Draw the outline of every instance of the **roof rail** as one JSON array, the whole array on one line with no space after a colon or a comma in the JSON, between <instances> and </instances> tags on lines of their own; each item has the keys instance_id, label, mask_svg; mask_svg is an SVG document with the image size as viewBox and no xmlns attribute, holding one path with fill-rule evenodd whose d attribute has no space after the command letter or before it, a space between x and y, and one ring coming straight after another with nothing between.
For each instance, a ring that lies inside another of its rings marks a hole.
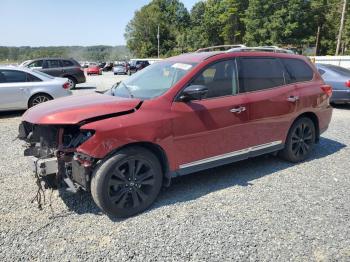
<instances>
[{"instance_id":1,"label":"roof rail","mask_svg":"<svg viewBox=\"0 0 350 262\"><path fill-rule=\"evenodd\" d=\"M247 52L256 51L267 52L282 53L286 53L293 54L295 53L291 50L280 48L273 46L263 46L261 47L249 47L233 48L226 51L227 52Z\"/></svg>"},{"instance_id":2,"label":"roof rail","mask_svg":"<svg viewBox=\"0 0 350 262\"><path fill-rule=\"evenodd\" d=\"M224 51L228 49L241 48L247 47L244 45L236 44L238 45L220 45L207 47L198 49L199 50L195 51L196 53L205 52L213 51L217 50L220 51Z\"/></svg>"}]
</instances>

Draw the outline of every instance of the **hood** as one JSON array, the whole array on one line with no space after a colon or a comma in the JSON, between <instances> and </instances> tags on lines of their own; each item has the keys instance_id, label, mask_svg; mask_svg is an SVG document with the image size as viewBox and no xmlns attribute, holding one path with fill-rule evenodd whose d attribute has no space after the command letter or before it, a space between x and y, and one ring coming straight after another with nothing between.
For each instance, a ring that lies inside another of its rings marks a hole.
<instances>
[{"instance_id":1,"label":"hood","mask_svg":"<svg viewBox=\"0 0 350 262\"><path fill-rule=\"evenodd\" d=\"M106 116L107 117L112 117L125 112L127 113L137 109L140 105L141 101L140 99L123 98L95 93L94 94L82 95L75 95L68 97L52 100L33 107L26 111L22 118L23 121L29 122L35 124L76 124L83 121L96 120L100 117Z\"/></svg>"}]
</instances>

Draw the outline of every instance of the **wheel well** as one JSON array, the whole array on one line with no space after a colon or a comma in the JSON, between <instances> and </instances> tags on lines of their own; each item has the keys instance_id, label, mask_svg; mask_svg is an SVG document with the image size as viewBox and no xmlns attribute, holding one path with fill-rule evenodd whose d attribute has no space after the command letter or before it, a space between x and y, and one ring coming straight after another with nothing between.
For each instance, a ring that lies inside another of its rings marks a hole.
<instances>
[{"instance_id":1,"label":"wheel well","mask_svg":"<svg viewBox=\"0 0 350 262\"><path fill-rule=\"evenodd\" d=\"M163 184L167 186L170 185L170 180L171 178L169 172L169 164L167 156L163 148L156 144L149 142L134 142L136 143L131 143L123 146L117 149L112 151L109 155L115 154L118 151L125 148L135 146L139 146L149 150L150 151L157 157L161 165L162 170L165 180Z\"/></svg>"},{"instance_id":2,"label":"wheel well","mask_svg":"<svg viewBox=\"0 0 350 262\"><path fill-rule=\"evenodd\" d=\"M40 93L36 93L31 96L28 100L27 107L28 105L28 109L30 105L30 101L36 96L39 95L45 95L49 97L50 97L51 101L53 98L52 96L48 94L43 92L38 92Z\"/></svg>"},{"instance_id":3,"label":"wheel well","mask_svg":"<svg viewBox=\"0 0 350 262\"><path fill-rule=\"evenodd\" d=\"M319 125L319 121L318 118L316 114L312 112L306 112L302 114L297 117L293 123L299 119L303 117L306 117L312 120L315 126L316 136L316 143L320 142L319 141L320 135Z\"/></svg>"},{"instance_id":4,"label":"wheel well","mask_svg":"<svg viewBox=\"0 0 350 262\"><path fill-rule=\"evenodd\" d=\"M70 75L65 75L61 77L69 78L73 79L74 82L77 83L77 80L74 76Z\"/></svg>"}]
</instances>

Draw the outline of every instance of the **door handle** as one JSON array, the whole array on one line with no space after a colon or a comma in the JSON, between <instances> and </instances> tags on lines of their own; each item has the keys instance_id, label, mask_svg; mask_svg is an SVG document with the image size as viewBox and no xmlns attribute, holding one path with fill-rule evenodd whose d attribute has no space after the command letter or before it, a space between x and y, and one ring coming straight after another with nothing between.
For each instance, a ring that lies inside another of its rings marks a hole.
<instances>
[{"instance_id":1,"label":"door handle","mask_svg":"<svg viewBox=\"0 0 350 262\"><path fill-rule=\"evenodd\" d=\"M295 102L299 100L299 97L297 96L291 96L287 98L287 101L295 103Z\"/></svg>"},{"instance_id":2,"label":"door handle","mask_svg":"<svg viewBox=\"0 0 350 262\"><path fill-rule=\"evenodd\" d=\"M238 114L242 112L246 111L246 107L241 106L239 107L238 107L230 109L230 112L233 113L238 113Z\"/></svg>"},{"instance_id":3,"label":"door handle","mask_svg":"<svg viewBox=\"0 0 350 262\"><path fill-rule=\"evenodd\" d=\"M18 88L23 91L25 89L23 88Z\"/></svg>"}]
</instances>

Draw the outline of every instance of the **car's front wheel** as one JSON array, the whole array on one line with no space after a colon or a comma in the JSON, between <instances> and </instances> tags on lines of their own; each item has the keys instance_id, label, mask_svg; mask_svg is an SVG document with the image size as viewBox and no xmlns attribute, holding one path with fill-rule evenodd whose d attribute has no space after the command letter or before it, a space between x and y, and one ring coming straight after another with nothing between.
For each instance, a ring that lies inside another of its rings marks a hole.
<instances>
[{"instance_id":1,"label":"car's front wheel","mask_svg":"<svg viewBox=\"0 0 350 262\"><path fill-rule=\"evenodd\" d=\"M306 117L302 117L295 121L290 129L286 140L285 147L281 152L280 150L280 156L284 159L291 162L299 162L304 160L308 157L312 150L314 146L316 139L316 133L315 126L312 120Z\"/></svg>"},{"instance_id":2,"label":"car's front wheel","mask_svg":"<svg viewBox=\"0 0 350 262\"><path fill-rule=\"evenodd\" d=\"M161 167L158 158L150 151L141 147L134 147L126 148L121 150L116 154L110 157L97 166L94 172L91 183L91 190L92 196L96 204L106 213L112 216L121 217L128 217L143 211L151 205L155 200L161 188L163 175Z\"/></svg>"}]
</instances>

